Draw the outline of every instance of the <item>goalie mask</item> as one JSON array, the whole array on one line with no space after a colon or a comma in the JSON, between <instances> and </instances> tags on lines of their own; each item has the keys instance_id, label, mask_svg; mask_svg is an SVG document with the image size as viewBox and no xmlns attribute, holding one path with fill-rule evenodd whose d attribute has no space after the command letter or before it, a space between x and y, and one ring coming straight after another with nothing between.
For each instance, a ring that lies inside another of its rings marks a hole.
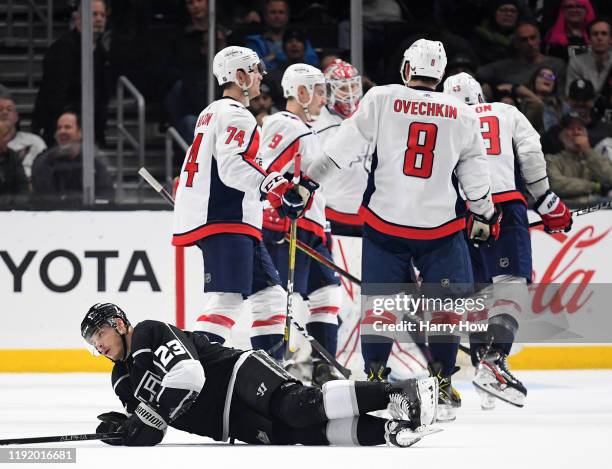
<instances>
[{"instance_id":1,"label":"goalie mask","mask_svg":"<svg viewBox=\"0 0 612 469\"><path fill-rule=\"evenodd\" d=\"M122 360L126 359L127 349L127 345L125 335L118 332L116 319L118 318L122 320L127 328L131 325L124 311L116 305L111 303L97 303L90 308L87 313L81 324L81 335L86 342L95 349L96 348L93 342L93 337L103 326L109 326L115 330L121 337L123 346L123 356Z\"/></svg>"},{"instance_id":2,"label":"goalie mask","mask_svg":"<svg viewBox=\"0 0 612 469\"><path fill-rule=\"evenodd\" d=\"M444 74L447 63L447 59L444 47L442 43L438 41L432 41L424 39L419 39L412 44L404 53L400 71L403 81L406 86L413 76L420 76L432 78L440 81ZM406 63L409 63L409 70L407 77L404 72Z\"/></svg>"},{"instance_id":3,"label":"goalie mask","mask_svg":"<svg viewBox=\"0 0 612 469\"><path fill-rule=\"evenodd\" d=\"M444 81L444 93L454 96L466 104L472 105L484 102L483 93L480 84L472 76L465 72L460 73L449 77Z\"/></svg>"},{"instance_id":4,"label":"goalie mask","mask_svg":"<svg viewBox=\"0 0 612 469\"><path fill-rule=\"evenodd\" d=\"M361 76L356 68L349 63L337 58L331 64L327 66L324 72L327 88L329 105L339 114L345 118L350 117L357 109L359 102L363 95Z\"/></svg>"},{"instance_id":5,"label":"goalie mask","mask_svg":"<svg viewBox=\"0 0 612 469\"><path fill-rule=\"evenodd\" d=\"M253 83L254 77L254 73L259 72L262 76L266 74L265 67L259 58L256 52L246 47L231 46L223 49L215 55L213 62L213 72L220 86L229 83L235 83L241 88L247 100L247 106L251 97L248 95L248 89ZM248 75L249 79L247 83L239 85L236 76L238 70L242 70Z\"/></svg>"},{"instance_id":6,"label":"goalie mask","mask_svg":"<svg viewBox=\"0 0 612 469\"><path fill-rule=\"evenodd\" d=\"M317 68L307 64L300 63L291 65L287 68L283 75L281 83L283 94L285 98L294 98L302 107L306 115L307 120L312 120L308 107L312 102L314 97L316 84L325 85L325 78L322 72ZM300 86L304 86L309 96L308 101L304 102L300 101L298 90Z\"/></svg>"}]
</instances>

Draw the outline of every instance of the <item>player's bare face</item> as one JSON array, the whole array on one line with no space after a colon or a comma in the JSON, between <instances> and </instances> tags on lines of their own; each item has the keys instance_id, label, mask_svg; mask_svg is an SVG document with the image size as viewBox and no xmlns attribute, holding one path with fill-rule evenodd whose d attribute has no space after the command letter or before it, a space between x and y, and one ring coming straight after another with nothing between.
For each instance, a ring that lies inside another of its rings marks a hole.
<instances>
[{"instance_id":1,"label":"player's bare face","mask_svg":"<svg viewBox=\"0 0 612 469\"><path fill-rule=\"evenodd\" d=\"M97 330L92 336L90 342L100 354L112 360L117 360L123 356L123 346L121 338L117 332L109 325L104 325Z\"/></svg>"},{"instance_id":2,"label":"player's bare face","mask_svg":"<svg viewBox=\"0 0 612 469\"><path fill-rule=\"evenodd\" d=\"M322 107L326 105L327 103L326 95L326 91L324 85L319 84L315 85L313 100L312 100L308 107L309 114L316 116L320 115Z\"/></svg>"}]
</instances>

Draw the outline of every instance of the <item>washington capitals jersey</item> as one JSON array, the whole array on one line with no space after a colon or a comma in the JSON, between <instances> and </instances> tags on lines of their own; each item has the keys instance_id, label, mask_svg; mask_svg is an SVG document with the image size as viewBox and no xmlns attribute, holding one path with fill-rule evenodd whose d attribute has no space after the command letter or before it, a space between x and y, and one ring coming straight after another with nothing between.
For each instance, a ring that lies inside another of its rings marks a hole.
<instances>
[{"instance_id":1,"label":"washington capitals jersey","mask_svg":"<svg viewBox=\"0 0 612 469\"><path fill-rule=\"evenodd\" d=\"M159 410L160 414L168 418L168 424L174 428L220 440L223 432L223 415L229 383L234 365L239 358L242 351L225 347L211 342L204 336L181 330L172 325L157 321L147 320L136 325L133 331L130 354L126 360L115 364L112 373L112 382L113 390L120 399L128 413L133 413L139 402L143 402Z\"/></svg>"},{"instance_id":2,"label":"washington capitals jersey","mask_svg":"<svg viewBox=\"0 0 612 469\"><path fill-rule=\"evenodd\" d=\"M521 192L523 182L529 186L547 180L546 163L542 152L539 135L528 120L516 107L502 103L496 102L479 104L472 107L479 119L482 137L484 141L490 167L491 187L494 202L498 203L513 200L521 200L526 203L525 197ZM549 187L546 181L542 193ZM533 194L536 198L542 194Z\"/></svg>"},{"instance_id":3,"label":"washington capitals jersey","mask_svg":"<svg viewBox=\"0 0 612 469\"><path fill-rule=\"evenodd\" d=\"M200 113L194 132L194 140L187 152L181 171L175 199L173 245L190 245L207 236L224 232L248 234L261 240L262 206L259 187L265 176L263 169L254 162L259 143L259 135L255 119L243 104L227 96L212 103Z\"/></svg>"},{"instance_id":4,"label":"washington capitals jersey","mask_svg":"<svg viewBox=\"0 0 612 469\"><path fill-rule=\"evenodd\" d=\"M376 86L367 92L355 114L343 122L338 131L325 145L325 153L341 168L348 167L353 158L367 145L373 148L371 169L360 213L365 223L378 231L391 235L412 239L432 239L446 236L465 228L465 219L461 216L456 176L470 201L489 198L490 184L485 149L480 133L478 120L471 109L454 97L422 88L411 88L399 85Z\"/></svg>"},{"instance_id":5,"label":"washington capitals jersey","mask_svg":"<svg viewBox=\"0 0 612 469\"><path fill-rule=\"evenodd\" d=\"M333 180L321 187L326 203L326 217L337 222L355 225L362 223L358 213L367 184L368 172L371 157L368 146L364 146L353 158L346 168L336 174ZM324 106L319 117L314 121L313 126L323 144L337 132L344 118Z\"/></svg>"},{"instance_id":6,"label":"washington capitals jersey","mask_svg":"<svg viewBox=\"0 0 612 469\"><path fill-rule=\"evenodd\" d=\"M287 111L281 111L266 118L263 123L261 141L257 158L259 163L269 172L276 171L282 174L290 173L292 178L294 163L294 156L299 153L301 157L301 171L306 173L309 166L315 161L323 156L321 143L315 131L295 114ZM325 203L323 195L316 191L311 208L298 221L298 226L314 233L324 238L325 214L324 216Z\"/></svg>"}]
</instances>

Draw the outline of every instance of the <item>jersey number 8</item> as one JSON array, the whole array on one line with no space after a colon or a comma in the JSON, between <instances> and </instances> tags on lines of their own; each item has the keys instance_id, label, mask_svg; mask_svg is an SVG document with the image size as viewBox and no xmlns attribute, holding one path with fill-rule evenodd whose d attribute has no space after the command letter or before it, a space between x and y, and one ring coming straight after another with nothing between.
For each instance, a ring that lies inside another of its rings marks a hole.
<instances>
[{"instance_id":1,"label":"jersey number 8","mask_svg":"<svg viewBox=\"0 0 612 469\"><path fill-rule=\"evenodd\" d=\"M436 124L428 123L412 122L409 127L407 146L405 153L403 173L406 175L422 178L429 178L432 173L433 161L438 129Z\"/></svg>"}]
</instances>

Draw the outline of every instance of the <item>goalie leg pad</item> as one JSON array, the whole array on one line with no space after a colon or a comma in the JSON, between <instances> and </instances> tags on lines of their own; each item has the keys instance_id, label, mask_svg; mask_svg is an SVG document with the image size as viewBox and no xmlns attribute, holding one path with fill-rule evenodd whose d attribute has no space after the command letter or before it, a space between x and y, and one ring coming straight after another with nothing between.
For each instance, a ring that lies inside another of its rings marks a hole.
<instances>
[{"instance_id":1,"label":"goalie leg pad","mask_svg":"<svg viewBox=\"0 0 612 469\"><path fill-rule=\"evenodd\" d=\"M224 341L228 339L231 330L237 320L242 310L244 300L241 294L237 293L212 292L210 293L205 293L204 307L201 314L197 319L195 324L193 330L215 335L222 338Z\"/></svg>"}]
</instances>

